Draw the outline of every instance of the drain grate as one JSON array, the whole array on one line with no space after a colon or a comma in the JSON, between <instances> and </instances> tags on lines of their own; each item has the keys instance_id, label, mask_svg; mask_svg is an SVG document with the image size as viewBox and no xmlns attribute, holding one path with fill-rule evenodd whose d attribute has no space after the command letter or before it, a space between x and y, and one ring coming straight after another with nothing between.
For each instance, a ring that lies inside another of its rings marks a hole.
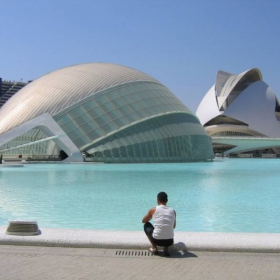
<instances>
[{"instance_id":1,"label":"drain grate","mask_svg":"<svg viewBox=\"0 0 280 280\"><path fill-rule=\"evenodd\" d=\"M148 257L153 256L153 254L147 251L139 250L118 250L115 252L115 256L126 257Z\"/></svg>"}]
</instances>

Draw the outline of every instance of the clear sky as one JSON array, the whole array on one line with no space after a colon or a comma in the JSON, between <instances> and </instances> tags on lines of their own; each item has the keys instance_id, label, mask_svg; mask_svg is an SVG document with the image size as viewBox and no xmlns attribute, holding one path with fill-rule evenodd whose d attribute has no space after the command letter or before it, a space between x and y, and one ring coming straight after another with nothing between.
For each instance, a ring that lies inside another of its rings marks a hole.
<instances>
[{"instance_id":1,"label":"clear sky","mask_svg":"<svg viewBox=\"0 0 280 280\"><path fill-rule=\"evenodd\" d=\"M261 69L265 81L280 97L280 0L274 0L0 0L0 77L6 80L32 80L54 70L76 64L87 62L108 62L128 66L147 73L158 80L170 89L195 113L201 99L215 81L217 71L222 70L237 74L254 67Z\"/></svg>"}]
</instances>

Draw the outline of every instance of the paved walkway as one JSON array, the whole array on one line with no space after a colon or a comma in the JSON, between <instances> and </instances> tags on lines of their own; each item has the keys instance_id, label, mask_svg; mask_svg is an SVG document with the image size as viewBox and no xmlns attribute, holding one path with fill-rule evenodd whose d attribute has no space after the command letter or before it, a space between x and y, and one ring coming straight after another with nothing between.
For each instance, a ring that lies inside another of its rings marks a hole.
<instances>
[{"instance_id":1,"label":"paved walkway","mask_svg":"<svg viewBox=\"0 0 280 280\"><path fill-rule=\"evenodd\" d=\"M161 256L152 256L147 250L113 249L75 248L29 246L0 245L0 279L11 279L15 280L20 279L91 279L154 279L222 279L222 280L229 279L280 279L280 253L248 253L202 252L172 251L172 256L168 258Z\"/></svg>"}]
</instances>

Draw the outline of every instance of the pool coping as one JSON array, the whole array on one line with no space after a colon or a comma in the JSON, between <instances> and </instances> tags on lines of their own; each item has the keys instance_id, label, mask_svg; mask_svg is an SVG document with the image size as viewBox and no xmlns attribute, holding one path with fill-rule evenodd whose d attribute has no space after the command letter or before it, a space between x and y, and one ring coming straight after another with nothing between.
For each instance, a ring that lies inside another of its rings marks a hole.
<instances>
[{"instance_id":1,"label":"pool coping","mask_svg":"<svg viewBox=\"0 0 280 280\"><path fill-rule=\"evenodd\" d=\"M139 231L125 231L94 230L64 229L40 228L40 234L32 236L24 236L8 235L5 233L7 226L0 226L0 245L42 246L59 247L92 248L117 249L146 249L150 246L148 240L143 232ZM276 233L269 234L265 233L216 233L194 232L175 232L174 244L170 250L205 251L236 252L249 252L276 253L280 253L280 234Z\"/></svg>"}]
</instances>

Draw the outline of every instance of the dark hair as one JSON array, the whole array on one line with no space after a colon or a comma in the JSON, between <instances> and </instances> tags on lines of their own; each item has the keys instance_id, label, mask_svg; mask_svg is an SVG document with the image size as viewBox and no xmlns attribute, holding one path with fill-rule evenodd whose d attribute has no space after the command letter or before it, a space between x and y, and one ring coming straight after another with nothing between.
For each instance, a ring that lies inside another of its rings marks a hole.
<instances>
[{"instance_id":1,"label":"dark hair","mask_svg":"<svg viewBox=\"0 0 280 280\"><path fill-rule=\"evenodd\" d=\"M158 192L157 198L160 202L165 203L168 201L168 197L166 193L164 192L160 192L159 194Z\"/></svg>"}]
</instances>

